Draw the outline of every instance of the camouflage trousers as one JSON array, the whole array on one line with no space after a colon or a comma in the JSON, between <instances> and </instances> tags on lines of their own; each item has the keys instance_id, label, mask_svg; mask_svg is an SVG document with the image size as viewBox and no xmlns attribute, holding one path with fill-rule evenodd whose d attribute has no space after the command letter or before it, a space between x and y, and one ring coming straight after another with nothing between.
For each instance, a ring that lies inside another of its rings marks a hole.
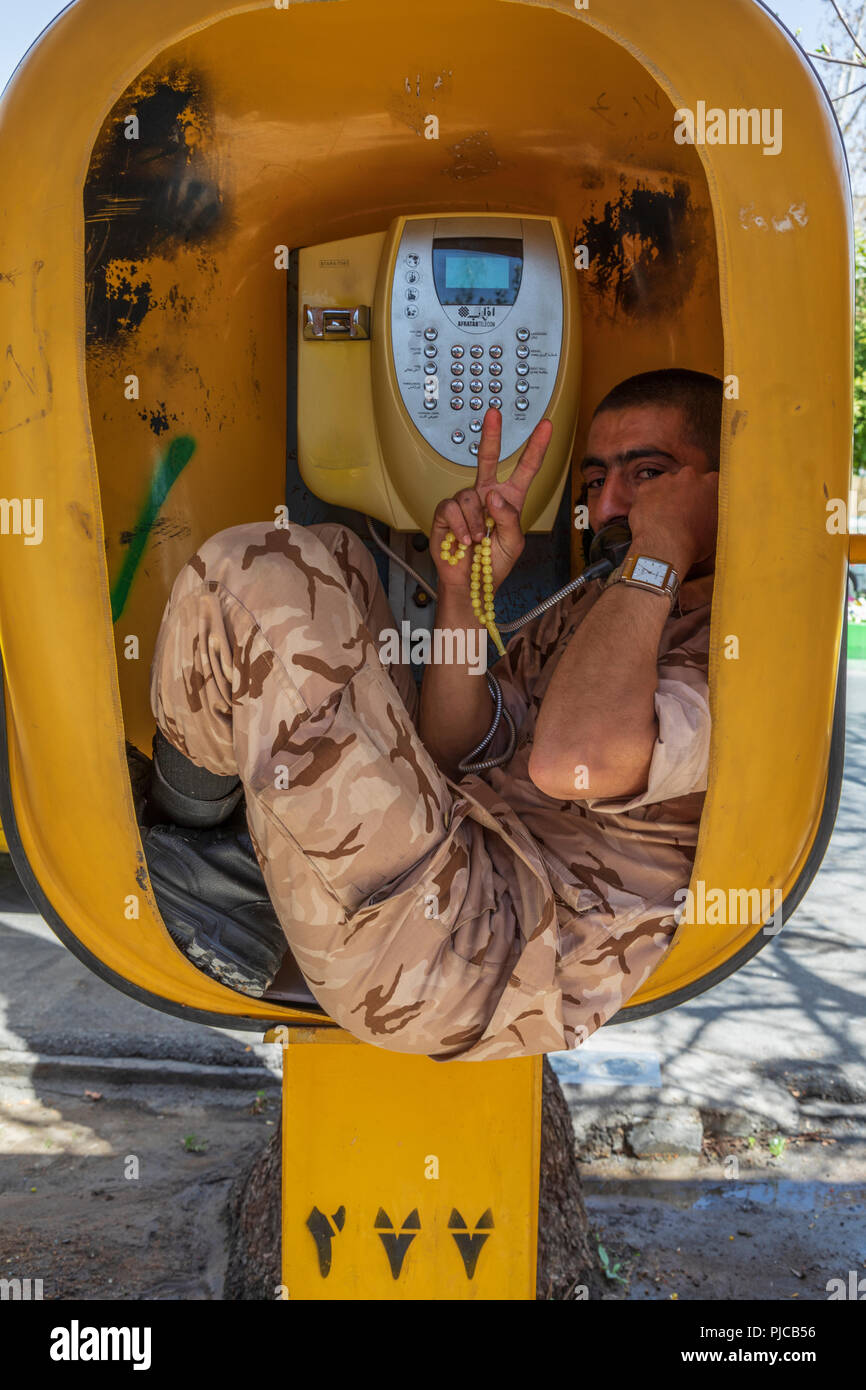
<instances>
[{"instance_id":1,"label":"camouflage trousers","mask_svg":"<svg viewBox=\"0 0 866 1390\"><path fill-rule=\"evenodd\" d=\"M441 772L417 735L418 691L409 665L384 666L379 658L379 634L396 626L371 553L350 528L331 523L305 527L292 522L241 524L210 537L184 566L173 586L162 620L151 671L151 706L164 736L197 764L215 773L241 776L249 831L274 909L312 993L331 1019L360 1039L385 1048L447 1060L503 1059L574 1048L618 1008L658 963L660 941L629 969L610 946L609 932L592 928L582 942L570 936L566 964L562 963L556 901L538 846L492 789L476 776L453 781Z\"/></svg>"}]
</instances>

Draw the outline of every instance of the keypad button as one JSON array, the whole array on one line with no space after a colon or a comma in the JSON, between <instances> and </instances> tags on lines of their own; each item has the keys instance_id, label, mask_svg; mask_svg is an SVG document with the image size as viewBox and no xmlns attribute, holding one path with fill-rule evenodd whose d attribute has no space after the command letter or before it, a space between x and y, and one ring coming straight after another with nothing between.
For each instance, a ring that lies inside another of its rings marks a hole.
<instances>
[{"instance_id":1,"label":"keypad button","mask_svg":"<svg viewBox=\"0 0 866 1390\"><path fill-rule=\"evenodd\" d=\"M474 376L478 376L482 374L484 370L482 364L473 361L470 365L470 373Z\"/></svg>"},{"instance_id":2,"label":"keypad button","mask_svg":"<svg viewBox=\"0 0 866 1390\"><path fill-rule=\"evenodd\" d=\"M438 406L438 399L425 398L423 403L426 410L435 410Z\"/></svg>"},{"instance_id":3,"label":"keypad button","mask_svg":"<svg viewBox=\"0 0 866 1390\"><path fill-rule=\"evenodd\" d=\"M451 441L456 444L464 442L466 436L463 430L455 429L451 434Z\"/></svg>"},{"instance_id":4,"label":"keypad button","mask_svg":"<svg viewBox=\"0 0 866 1390\"><path fill-rule=\"evenodd\" d=\"M492 394L495 394L501 391L502 387L502 383L498 381L494 380L489 383L489 389Z\"/></svg>"},{"instance_id":5,"label":"keypad button","mask_svg":"<svg viewBox=\"0 0 866 1390\"><path fill-rule=\"evenodd\" d=\"M452 380L450 384L451 390L453 393L460 394L463 390L463 382Z\"/></svg>"},{"instance_id":6,"label":"keypad button","mask_svg":"<svg viewBox=\"0 0 866 1390\"><path fill-rule=\"evenodd\" d=\"M502 371L502 367L500 363L494 363L496 362L490 364L489 369L490 374L495 377L501 375Z\"/></svg>"},{"instance_id":7,"label":"keypad button","mask_svg":"<svg viewBox=\"0 0 866 1390\"><path fill-rule=\"evenodd\" d=\"M516 388L517 392L523 394L527 392L529 388L529 384L524 380L518 380L516 383Z\"/></svg>"},{"instance_id":8,"label":"keypad button","mask_svg":"<svg viewBox=\"0 0 866 1390\"><path fill-rule=\"evenodd\" d=\"M463 374L464 370L464 364L457 362L453 362L451 369L452 375L459 376Z\"/></svg>"},{"instance_id":9,"label":"keypad button","mask_svg":"<svg viewBox=\"0 0 866 1390\"><path fill-rule=\"evenodd\" d=\"M517 398L515 402L515 406L518 411L526 411L529 407L529 402L524 398Z\"/></svg>"},{"instance_id":10,"label":"keypad button","mask_svg":"<svg viewBox=\"0 0 866 1390\"><path fill-rule=\"evenodd\" d=\"M472 442L469 447L469 450L472 455L477 455L479 451L479 444Z\"/></svg>"},{"instance_id":11,"label":"keypad button","mask_svg":"<svg viewBox=\"0 0 866 1390\"><path fill-rule=\"evenodd\" d=\"M483 354L483 347L477 344L470 347L470 355L474 358L480 358Z\"/></svg>"},{"instance_id":12,"label":"keypad button","mask_svg":"<svg viewBox=\"0 0 866 1390\"><path fill-rule=\"evenodd\" d=\"M438 336L438 330L434 327L428 327L424 329L424 338L431 341L436 339Z\"/></svg>"},{"instance_id":13,"label":"keypad button","mask_svg":"<svg viewBox=\"0 0 866 1390\"><path fill-rule=\"evenodd\" d=\"M438 350L436 346L426 346L424 349L424 356L431 359L437 357Z\"/></svg>"},{"instance_id":14,"label":"keypad button","mask_svg":"<svg viewBox=\"0 0 866 1390\"><path fill-rule=\"evenodd\" d=\"M488 402L488 406L497 410L502 410L502 405L501 400L495 397L491 397Z\"/></svg>"},{"instance_id":15,"label":"keypad button","mask_svg":"<svg viewBox=\"0 0 866 1390\"><path fill-rule=\"evenodd\" d=\"M530 330L524 327L516 330L516 334L515 335L519 342L524 343L530 338Z\"/></svg>"},{"instance_id":16,"label":"keypad button","mask_svg":"<svg viewBox=\"0 0 866 1390\"><path fill-rule=\"evenodd\" d=\"M526 359L529 355L529 349L526 347L518 347L516 350L516 356L520 359Z\"/></svg>"},{"instance_id":17,"label":"keypad button","mask_svg":"<svg viewBox=\"0 0 866 1390\"><path fill-rule=\"evenodd\" d=\"M424 371L427 376L435 374L438 371L436 363L430 362L424 362Z\"/></svg>"},{"instance_id":18,"label":"keypad button","mask_svg":"<svg viewBox=\"0 0 866 1390\"><path fill-rule=\"evenodd\" d=\"M464 354L464 348L460 345L453 345L451 348L451 355L455 358L462 358Z\"/></svg>"},{"instance_id":19,"label":"keypad button","mask_svg":"<svg viewBox=\"0 0 866 1390\"><path fill-rule=\"evenodd\" d=\"M464 403L462 398L458 397L453 397L450 402L452 410L459 410L463 408Z\"/></svg>"},{"instance_id":20,"label":"keypad button","mask_svg":"<svg viewBox=\"0 0 866 1390\"><path fill-rule=\"evenodd\" d=\"M475 396L470 400L470 407L474 410L479 410L483 408L483 401L479 397Z\"/></svg>"},{"instance_id":21,"label":"keypad button","mask_svg":"<svg viewBox=\"0 0 866 1390\"><path fill-rule=\"evenodd\" d=\"M408 318L413 318L417 316L419 312L417 305L411 304L404 305L404 316Z\"/></svg>"},{"instance_id":22,"label":"keypad button","mask_svg":"<svg viewBox=\"0 0 866 1390\"><path fill-rule=\"evenodd\" d=\"M474 380L470 384L470 391L473 393L480 393L484 390L483 382Z\"/></svg>"},{"instance_id":23,"label":"keypad button","mask_svg":"<svg viewBox=\"0 0 866 1390\"><path fill-rule=\"evenodd\" d=\"M416 253L408 253L404 258L404 263L410 267L417 267L420 262L420 256Z\"/></svg>"},{"instance_id":24,"label":"keypad button","mask_svg":"<svg viewBox=\"0 0 866 1390\"><path fill-rule=\"evenodd\" d=\"M477 420L471 420L469 427L473 433L480 432L482 428L481 422Z\"/></svg>"},{"instance_id":25,"label":"keypad button","mask_svg":"<svg viewBox=\"0 0 866 1390\"><path fill-rule=\"evenodd\" d=\"M519 378L527 375L529 370L528 365L525 363L519 362L516 366L516 372Z\"/></svg>"},{"instance_id":26,"label":"keypad button","mask_svg":"<svg viewBox=\"0 0 866 1390\"><path fill-rule=\"evenodd\" d=\"M500 345L492 345L489 350L489 356L493 359L497 359L501 358L503 349Z\"/></svg>"}]
</instances>

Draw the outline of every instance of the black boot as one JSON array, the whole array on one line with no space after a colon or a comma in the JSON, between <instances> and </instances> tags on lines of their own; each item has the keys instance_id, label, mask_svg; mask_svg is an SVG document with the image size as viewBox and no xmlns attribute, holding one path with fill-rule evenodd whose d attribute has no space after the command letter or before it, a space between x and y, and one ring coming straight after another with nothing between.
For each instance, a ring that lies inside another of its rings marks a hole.
<instances>
[{"instance_id":1,"label":"black boot","mask_svg":"<svg viewBox=\"0 0 866 1390\"><path fill-rule=\"evenodd\" d=\"M246 824L243 786L238 777L217 775L197 766L169 742L158 728L153 741L153 758L149 790L139 820L149 875L163 920L176 945L198 969L239 992L260 998L275 978L289 946L270 899ZM141 791L141 753L130 764L134 796Z\"/></svg>"},{"instance_id":2,"label":"black boot","mask_svg":"<svg viewBox=\"0 0 866 1390\"><path fill-rule=\"evenodd\" d=\"M198 969L241 993L261 997L276 976L289 945L274 910L247 830L234 826L200 829L156 824L143 833L143 845L153 889L167 930L178 947Z\"/></svg>"}]
</instances>

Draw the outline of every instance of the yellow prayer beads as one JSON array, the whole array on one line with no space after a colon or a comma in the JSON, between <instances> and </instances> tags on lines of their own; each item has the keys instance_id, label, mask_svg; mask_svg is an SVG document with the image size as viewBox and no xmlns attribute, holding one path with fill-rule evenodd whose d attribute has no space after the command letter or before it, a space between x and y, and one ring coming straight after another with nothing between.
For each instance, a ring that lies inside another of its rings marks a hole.
<instances>
[{"instance_id":1,"label":"yellow prayer beads","mask_svg":"<svg viewBox=\"0 0 866 1390\"><path fill-rule=\"evenodd\" d=\"M487 629L500 655L505 655L505 649L496 625L493 598L492 564L491 557L491 534L494 524L492 517L485 513L486 534L480 543L474 547L470 585L470 593L473 610L480 623ZM456 540L455 534L449 530L446 534L440 549L441 558L454 566L465 556L467 546L460 542L455 553L451 555L451 546ZM483 586L483 605L481 595Z\"/></svg>"}]
</instances>

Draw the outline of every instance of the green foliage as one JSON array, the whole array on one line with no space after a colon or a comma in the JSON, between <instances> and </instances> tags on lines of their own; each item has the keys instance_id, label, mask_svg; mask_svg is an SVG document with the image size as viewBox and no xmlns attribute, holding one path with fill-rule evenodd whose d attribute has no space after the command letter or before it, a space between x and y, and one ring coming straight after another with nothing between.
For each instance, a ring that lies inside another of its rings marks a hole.
<instances>
[{"instance_id":1,"label":"green foliage","mask_svg":"<svg viewBox=\"0 0 866 1390\"><path fill-rule=\"evenodd\" d=\"M610 1257L604 1246L599 1242L597 1247L600 1260L605 1277L610 1281L617 1281L623 1284L627 1284L627 1279L618 1272L622 1266L621 1261L617 1260L614 1264L611 1264Z\"/></svg>"},{"instance_id":2,"label":"green foliage","mask_svg":"<svg viewBox=\"0 0 866 1390\"><path fill-rule=\"evenodd\" d=\"M859 231L855 234L855 313L854 336L854 435L853 466L856 473L866 473L866 233Z\"/></svg>"}]
</instances>

